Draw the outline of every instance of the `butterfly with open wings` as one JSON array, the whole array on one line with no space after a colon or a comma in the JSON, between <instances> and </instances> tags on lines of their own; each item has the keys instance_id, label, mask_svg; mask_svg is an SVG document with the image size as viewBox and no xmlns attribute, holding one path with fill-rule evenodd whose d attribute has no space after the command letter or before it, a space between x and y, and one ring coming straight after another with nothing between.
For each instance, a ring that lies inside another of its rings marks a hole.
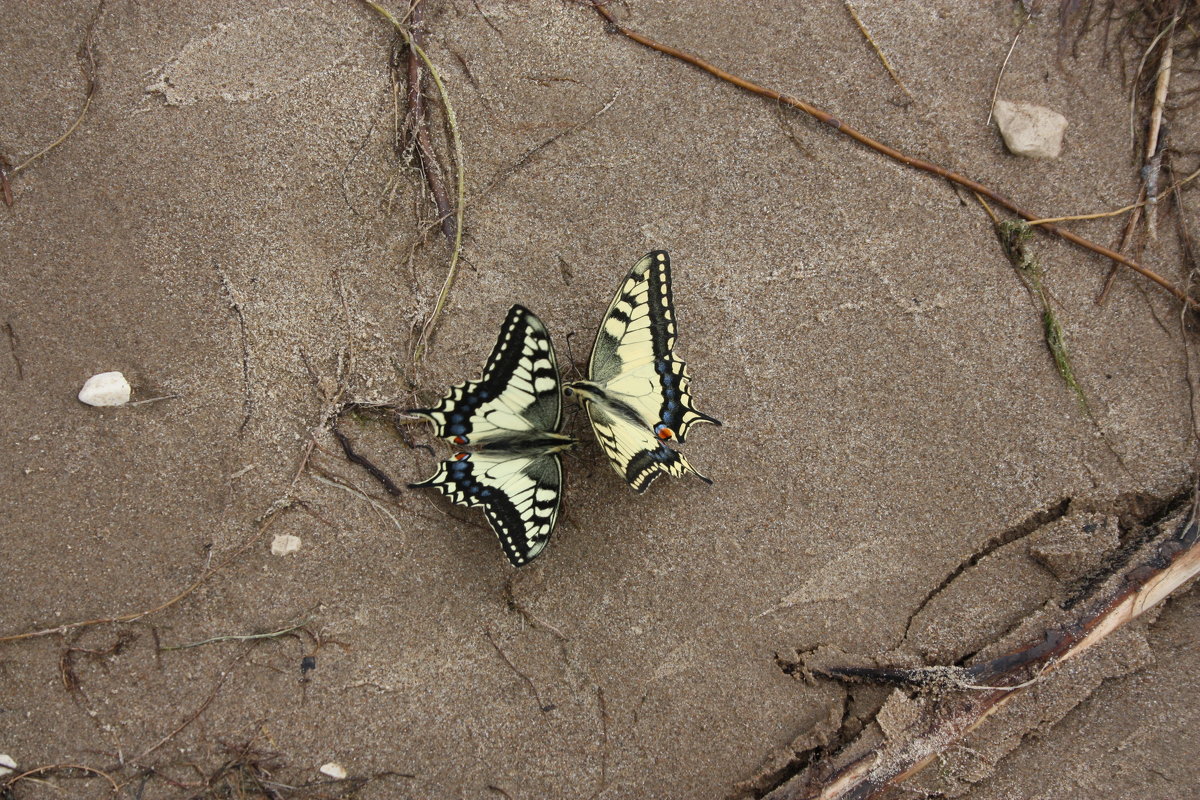
<instances>
[{"instance_id":1,"label":"butterfly with open wings","mask_svg":"<svg viewBox=\"0 0 1200 800\"><path fill-rule=\"evenodd\" d=\"M431 421L438 436L461 448L472 447L473 451L462 450L441 464L433 477L409 487L436 489L456 504L482 508L511 565L524 566L543 550L554 528L561 500L563 475L560 452L573 446L576 440L559 432L562 421L561 382L549 334L539 318L520 305L514 305L509 311L480 380L455 385L436 407L409 411Z\"/></svg>"}]
</instances>

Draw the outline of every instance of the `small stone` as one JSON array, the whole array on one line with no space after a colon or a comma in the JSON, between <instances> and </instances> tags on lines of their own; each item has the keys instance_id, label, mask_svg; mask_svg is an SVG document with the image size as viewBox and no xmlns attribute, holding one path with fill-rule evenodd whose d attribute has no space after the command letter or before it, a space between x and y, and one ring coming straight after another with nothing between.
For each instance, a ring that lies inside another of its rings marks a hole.
<instances>
[{"instance_id":1,"label":"small stone","mask_svg":"<svg viewBox=\"0 0 1200 800\"><path fill-rule=\"evenodd\" d=\"M86 381L78 395L79 401L92 406L122 406L129 401L131 394L131 386L120 371L111 371L94 375Z\"/></svg>"},{"instance_id":2,"label":"small stone","mask_svg":"<svg viewBox=\"0 0 1200 800\"><path fill-rule=\"evenodd\" d=\"M17 765L15 760L9 754L0 754L0 777L10 774L15 770Z\"/></svg>"},{"instance_id":3,"label":"small stone","mask_svg":"<svg viewBox=\"0 0 1200 800\"><path fill-rule=\"evenodd\" d=\"M319 772L337 780L344 780L347 776L347 772L343 766L336 762L328 762L319 768Z\"/></svg>"},{"instance_id":4,"label":"small stone","mask_svg":"<svg viewBox=\"0 0 1200 800\"><path fill-rule=\"evenodd\" d=\"M1053 159L1058 157L1061 151L1062 141L1068 122L1064 116L1048 108L1036 105L997 100L994 110L994 117L1007 147L1013 154L1038 159Z\"/></svg>"},{"instance_id":5,"label":"small stone","mask_svg":"<svg viewBox=\"0 0 1200 800\"><path fill-rule=\"evenodd\" d=\"M279 534L274 537L271 546L271 550L272 554L281 556L296 552L301 548L301 539L297 536L285 534Z\"/></svg>"}]
</instances>

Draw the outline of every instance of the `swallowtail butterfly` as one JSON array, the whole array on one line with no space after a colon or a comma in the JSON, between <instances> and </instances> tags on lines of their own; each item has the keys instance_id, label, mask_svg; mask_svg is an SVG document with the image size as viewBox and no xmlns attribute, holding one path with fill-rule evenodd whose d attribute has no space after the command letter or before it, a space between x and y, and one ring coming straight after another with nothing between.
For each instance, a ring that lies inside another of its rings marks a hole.
<instances>
[{"instance_id":1,"label":"swallowtail butterfly","mask_svg":"<svg viewBox=\"0 0 1200 800\"><path fill-rule=\"evenodd\" d=\"M574 446L575 440L558 432L562 422L561 382L550 338L542 322L524 307L515 304L509 311L480 380L456 384L435 408L410 410L433 423L436 435L463 449L442 463L433 477L409 487L436 489L456 504L482 508L511 565L524 566L543 550L554 528L560 504L563 476L559 452Z\"/></svg>"},{"instance_id":2,"label":"swallowtail butterfly","mask_svg":"<svg viewBox=\"0 0 1200 800\"><path fill-rule=\"evenodd\" d=\"M622 283L599 326L588 367L588 379L565 385L563 394L576 397L586 406L596 437L618 474L640 493L660 474L681 475L690 473L711 484L710 480L696 471L681 453L667 446L666 441L684 442L689 426L699 421L721 425L718 420L695 410L690 404L688 366L672 352L676 337L669 255L664 251L653 251L639 260Z\"/></svg>"}]
</instances>

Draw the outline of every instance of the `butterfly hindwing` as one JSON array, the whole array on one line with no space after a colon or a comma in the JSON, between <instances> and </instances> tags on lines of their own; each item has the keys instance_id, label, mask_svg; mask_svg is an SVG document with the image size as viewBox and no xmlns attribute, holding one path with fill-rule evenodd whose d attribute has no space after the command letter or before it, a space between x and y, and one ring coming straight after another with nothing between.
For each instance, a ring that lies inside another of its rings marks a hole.
<instances>
[{"instance_id":1,"label":"butterfly hindwing","mask_svg":"<svg viewBox=\"0 0 1200 800\"><path fill-rule=\"evenodd\" d=\"M426 481L411 485L415 488L435 488L454 503L469 507L482 507L510 562L515 566L522 566L539 554L546 544L555 525L561 498L562 474L561 460L557 453L525 455L481 451L461 454L440 464L437 473Z\"/></svg>"},{"instance_id":2,"label":"butterfly hindwing","mask_svg":"<svg viewBox=\"0 0 1200 800\"><path fill-rule=\"evenodd\" d=\"M481 378L455 385L436 407L429 409L416 409L411 412L427 418L434 424L436 435L459 445L492 445L532 431L557 431L561 423L560 379L549 335L539 319L523 307L515 304L509 311Z\"/></svg>"},{"instance_id":3,"label":"butterfly hindwing","mask_svg":"<svg viewBox=\"0 0 1200 800\"><path fill-rule=\"evenodd\" d=\"M522 566L538 555L547 543L556 522L562 490L562 465L558 452L575 444L573 439L558 432L562 419L561 382L549 334L537 316L516 304L509 311L480 379L455 385L436 407L411 411L431 421L438 436L460 446L474 446L476 452L461 452L440 464L436 473L426 481L409 485L413 488L434 488L458 505L482 508L512 565Z\"/></svg>"},{"instance_id":4,"label":"butterfly hindwing","mask_svg":"<svg viewBox=\"0 0 1200 800\"><path fill-rule=\"evenodd\" d=\"M625 279L609 307L598 332L589 364L589 380L604 386L606 392L636 412L649 431L666 433L666 438L684 442L689 425L699 421L721 424L716 420L692 408L688 384L690 379L686 363L673 354L676 335L669 255L664 251L654 251L641 258Z\"/></svg>"},{"instance_id":5,"label":"butterfly hindwing","mask_svg":"<svg viewBox=\"0 0 1200 800\"><path fill-rule=\"evenodd\" d=\"M711 484L711 480L695 470L681 453L669 447L651 433L620 414L609 413L604 404L587 401L586 406L597 439L615 469L637 492L642 493L659 474L679 476L690 473Z\"/></svg>"}]
</instances>

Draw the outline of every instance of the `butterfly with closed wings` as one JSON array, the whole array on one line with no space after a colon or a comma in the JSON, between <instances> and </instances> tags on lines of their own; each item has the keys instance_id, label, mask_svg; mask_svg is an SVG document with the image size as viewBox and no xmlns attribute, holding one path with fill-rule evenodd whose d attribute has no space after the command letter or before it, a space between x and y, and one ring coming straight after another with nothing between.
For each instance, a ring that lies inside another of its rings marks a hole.
<instances>
[{"instance_id":1,"label":"butterfly with closed wings","mask_svg":"<svg viewBox=\"0 0 1200 800\"><path fill-rule=\"evenodd\" d=\"M440 464L436 474L423 482L410 484L410 488L434 488L458 505L482 508L511 565L524 566L543 550L554 528L560 505L563 475L559 452L572 447L576 440L559 432L562 420L561 382L550 337L543 323L524 307L515 304L509 311L480 380L456 384L435 408L410 410L433 423L436 435L459 447L473 446L474 452L461 451Z\"/></svg>"},{"instance_id":2,"label":"butterfly with closed wings","mask_svg":"<svg viewBox=\"0 0 1200 800\"><path fill-rule=\"evenodd\" d=\"M608 456L615 471L641 494L660 473L678 476L691 473L708 483L712 481L695 470L681 453L667 446L668 441L683 443L689 426L700 421L720 425L719 421L694 409L690 403L688 366L672 352L676 337L669 254L664 251L653 251L638 261L621 285L600 324L588 366L587 379L567 384L563 391L565 396L578 398L587 409L596 438Z\"/></svg>"}]
</instances>

